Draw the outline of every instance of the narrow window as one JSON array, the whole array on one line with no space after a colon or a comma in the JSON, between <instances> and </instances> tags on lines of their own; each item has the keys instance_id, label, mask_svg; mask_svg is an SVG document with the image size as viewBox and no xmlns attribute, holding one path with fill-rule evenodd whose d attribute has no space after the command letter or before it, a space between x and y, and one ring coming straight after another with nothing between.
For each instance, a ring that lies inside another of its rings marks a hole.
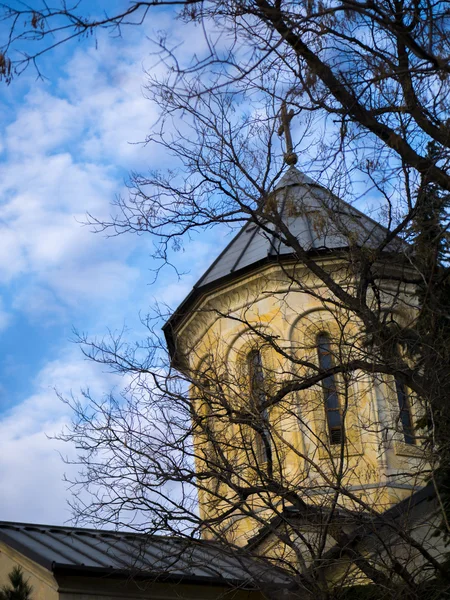
<instances>
[{"instance_id":1,"label":"narrow window","mask_svg":"<svg viewBox=\"0 0 450 600\"><path fill-rule=\"evenodd\" d=\"M217 473L220 468L220 457L217 446L218 442L215 432L215 424L213 407L212 388L210 380L204 378L201 382L201 393L203 397L204 407L204 412L203 433L205 437L205 443L203 449L205 459L204 464L206 471L210 473L210 477L211 485L210 490L214 495L218 492L220 484L220 480Z\"/></svg>"},{"instance_id":2,"label":"narrow window","mask_svg":"<svg viewBox=\"0 0 450 600\"><path fill-rule=\"evenodd\" d=\"M404 438L404 442L411 445L415 445L415 438L412 424L412 420L410 407L407 393L403 383L396 379L395 381L396 391L399 409L399 420L401 424L401 427Z\"/></svg>"},{"instance_id":3,"label":"narrow window","mask_svg":"<svg viewBox=\"0 0 450 600\"><path fill-rule=\"evenodd\" d=\"M262 432L257 434L257 455L258 461L265 462L270 458L270 452L268 424L268 409L264 407L266 400L264 373L261 353L257 350L252 350L248 356L248 364L250 380L250 390L251 398L258 413L261 417L262 423L260 426Z\"/></svg>"},{"instance_id":4,"label":"narrow window","mask_svg":"<svg viewBox=\"0 0 450 600\"><path fill-rule=\"evenodd\" d=\"M206 379L201 380L201 393L204 406L205 424L205 432L209 438L210 434L209 432L211 428L212 420L212 411L210 394L211 388L210 382Z\"/></svg>"},{"instance_id":5,"label":"narrow window","mask_svg":"<svg viewBox=\"0 0 450 600\"><path fill-rule=\"evenodd\" d=\"M202 401L202 410L203 414L202 423L202 432L205 437L206 445L209 454L213 451L214 445L212 438L213 426L213 414L210 395L211 387L209 380L203 377L199 390Z\"/></svg>"},{"instance_id":6,"label":"narrow window","mask_svg":"<svg viewBox=\"0 0 450 600\"><path fill-rule=\"evenodd\" d=\"M344 439L342 424L342 417L335 378L332 373L322 380L322 385L327 424L330 443L334 445L342 443ZM329 336L324 333L317 335L317 345L320 370L326 370L331 369L333 365L331 351Z\"/></svg>"}]
</instances>

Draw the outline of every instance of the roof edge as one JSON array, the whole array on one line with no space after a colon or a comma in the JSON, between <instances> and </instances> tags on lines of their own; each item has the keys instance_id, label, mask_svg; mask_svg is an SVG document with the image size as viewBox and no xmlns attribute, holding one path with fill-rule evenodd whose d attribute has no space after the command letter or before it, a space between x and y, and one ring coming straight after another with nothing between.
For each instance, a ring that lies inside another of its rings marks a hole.
<instances>
[{"instance_id":1,"label":"roof edge","mask_svg":"<svg viewBox=\"0 0 450 600\"><path fill-rule=\"evenodd\" d=\"M21 554L26 558L36 563L50 572L52 572L52 568L53 564L50 560L44 558L43 556L27 547L27 546L11 538L6 534L2 531L0 531L0 541L4 543L11 548Z\"/></svg>"},{"instance_id":2,"label":"roof edge","mask_svg":"<svg viewBox=\"0 0 450 600\"><path fill-rule=\"evenodd\" d=\"M165 583L178 583L227 587L237 587L248 590L255 590L260 588L261 584L268 585L264 581L259 582L250 578L241 579L231 578L225 578L213 575L184 575L180 573L169 573L162 571L146 571L130 569L115 569L111 567L91 567L80 565L68 565L55 563L52 569L55 577L68 576L107 577L114 579L127 579L131 578L142 581L144 580ZM279 582L273 587L284 587Z\"/></svg>"},{"instance_id":3,"label":"roof edge","mask_svg":"<svg viewBox=\"0 0 450 600\"><path fill-rule=\"evenodd\" d=\"M182 369L182 364L177 355L177 346L175 340L175 334L181 322L190 314L190 310L195 302L201 297L233 280L238 280L242 277L267 265L272 265L283 262L295 261L296 258L295 251L288 254L271 254L258 261L254 262L239 270L231 272L224 276L200 287L193 287L192 289L162 327L172 364L176 368ZM323 249L313 248L307 252L308 256L312 258L317 257L338 257L349 250L348 245L340 248L321 248ZM392 253L388 251L384 251L382 256L389 257Z\"/></svg>"}]
</instances>

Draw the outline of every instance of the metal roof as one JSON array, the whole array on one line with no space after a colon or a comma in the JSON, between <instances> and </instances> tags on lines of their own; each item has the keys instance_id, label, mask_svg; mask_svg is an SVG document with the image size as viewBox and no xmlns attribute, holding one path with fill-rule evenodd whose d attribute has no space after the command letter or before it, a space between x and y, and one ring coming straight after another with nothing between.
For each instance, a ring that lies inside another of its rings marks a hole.
<instances>
[{"instance_id":1,"label":"metal roof","mask_svg":"<svg viewBox=\"0 0 450 600\"><path fill-rule=\"evenodd\" d=\"M354 245L362 247L375 247L386 237L386 229L363 213L337 197L292 165L275 188L275 195L284 222L306 251L313 250L337 250ZM268 257L275 256L282 257L293 253L293 249L281 243L273 233L274 226L267 224L268 232L249 221L235 237L194 286L197 290L233 273L236 273Z\"/></svg>"},{"instance_id":2,"label":"metal roof","mask_svg":"<svg viewBox=\"0 0 450 600\"><path fill-rule=\"evenodd\" d=\"M247 547L252 551L281 525L287 521L293 525L300 521L312 523L325 523L332 515L333 523L339 523L348 527L355 526L354 532L349 533L350 537L348 542L357 537L362 539L363 535L369 537L374 535L384 527L389 527L390 522L405 520L414 521L420 518L420 511L425 503L431 513L436 509L436 491L433 484L427 484L380 514L362 514L358 511L345 510L337 508L330 516L329 507L317 505L308 505L306 509L293 506L286 506L282 512L271 519L254 534L247 542ZM330 551L342 550L341 545L337 544Z\"/></svg>"},{"instance_id":3,"label":"metal roof","mask_svg":"<svg viewBox=\"0 0 450 600\"><path fill-rule=\"evenodd\" d=\"M150 535L122 532L8 522L0 522L0 540L12 548L51 571L71 570L91 572L125 573L165 579L174 577L178 580L192 580L225 585L234 582L246 583L257 582L284 583L284 578L281 572L275 569L268 569L266 564L208 540L195 540L179 537Z\"/></svg>"}]
</instances>

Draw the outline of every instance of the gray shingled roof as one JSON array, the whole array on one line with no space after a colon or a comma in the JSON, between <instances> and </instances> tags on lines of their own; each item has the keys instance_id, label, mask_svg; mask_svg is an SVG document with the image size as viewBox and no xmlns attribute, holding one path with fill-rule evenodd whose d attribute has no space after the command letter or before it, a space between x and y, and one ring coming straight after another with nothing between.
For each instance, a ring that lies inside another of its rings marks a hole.
<instances>
[{"instance_id":1,"label":"gray shingled roof","mask_svg":"<svg viewBox=\"0 0 450 600\"><path fill-rule=\"evenodd\" d=\"M383 227L347 203L339 199L326 189L294 167L290 167L276 187L276 197L286 224L305 250L335 250L345 248L351 245L374 247L384 239L386 231ZM224 277L242 270L268 257L288 255L292 253L292 249L280 243L275 236L248 222L234 238L221 254L195 285L197 289L217 281Z\"/></svg>"},{"instance_id":2,"label":"gray shingled roof","mask_svg":"<svg viewBox=\"0 0 450 600\"><path fill-rule=\"evenodd\" d=\"M273 583L284 583L284 578L279 570L267 570L267 565L251 558L235 553L211 541L120 532L8 522L0 522L0 540L29 558L51 571L69 570L113 572L146 575L153 577L174 578L186 580L204 580L210 583L223 584L239 582L241 584L265 581Z\"/></svg>"}]
</instances>

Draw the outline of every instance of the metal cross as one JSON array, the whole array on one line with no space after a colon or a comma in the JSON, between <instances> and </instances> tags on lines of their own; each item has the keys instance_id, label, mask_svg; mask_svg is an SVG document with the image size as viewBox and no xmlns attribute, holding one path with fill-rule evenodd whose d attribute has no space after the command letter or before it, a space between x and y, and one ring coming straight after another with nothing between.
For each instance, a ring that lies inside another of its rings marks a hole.
<instances>
[{"instance_id":1,"label":"metal cross","mask_svg":"<svg viewBox=\"0 0 450 600\"><path fill-rule=\"evenodd\" d=\"M290 128L290 123L295 114L293 108L288 112L286 102L284 99L281 106L280 122L281 121L278 131L278 135L280 136L284 134L286 142L286 150L284 154L284 159L286 164L290 166L296 164L298 159L297 154L294 152Z\"/></svg>"}]
</instances>

